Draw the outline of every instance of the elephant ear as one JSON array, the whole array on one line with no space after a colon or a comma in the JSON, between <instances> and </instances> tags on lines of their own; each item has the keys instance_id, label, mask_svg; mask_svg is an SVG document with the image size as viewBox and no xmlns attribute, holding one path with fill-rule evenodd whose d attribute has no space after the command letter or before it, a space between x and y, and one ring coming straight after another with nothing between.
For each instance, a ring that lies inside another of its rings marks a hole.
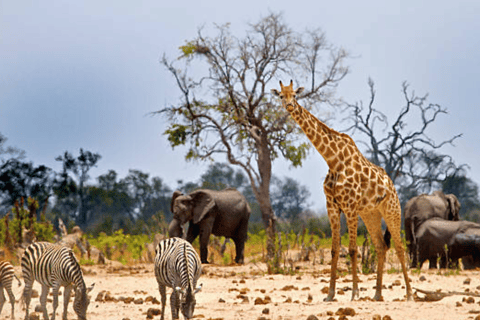
<instances>
[{"instance_id":1,"label":"elephant ear","mask_svg":"<svg viewBox=\"0 0 480 320\"><path fill-rule=\"evenodd\" d=\"M173 213L174 205L175 200L177 197L182 195L182 192L178 190L174 191L174 192L172 196L171 205L170 209L173 214L174 212Z\"/></svg>"},{"instance_id":2,"label":"elephant ear","mask_svg":"<svg viewBox=\"0 0 480 320\"><path fill-rule=\"evenodd\" d=\"M461 205L458 199L455 195L451 194L446 194L445 197L449 205L450 213L448 219L454 221L458 221L459 219L459 211L461 207Z\"/></svg>"},{"instance_id":3,"label":"elephant ear","mask_svg":"<svg viewBox=\"0 0 480 320\"><path fill-rule=\"evenodd\" d=\"M196 224L200 222L215 205L215 201L213 197L209 191L200 190L190 193L193 200L193 223Z\"/></svg>"}]
</instances>

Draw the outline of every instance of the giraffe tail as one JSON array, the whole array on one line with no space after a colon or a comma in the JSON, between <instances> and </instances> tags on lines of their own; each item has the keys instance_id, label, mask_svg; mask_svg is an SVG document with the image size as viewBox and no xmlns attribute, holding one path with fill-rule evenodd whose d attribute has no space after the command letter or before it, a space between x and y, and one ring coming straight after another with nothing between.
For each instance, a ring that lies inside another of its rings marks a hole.
<instances>
[{"instance_id":1,"label":"giraffe tail","mask_svg":"<svg viewBox=\"0 0 480 320\"><path fill-rule=\"evenodd\" d=\"M391 242L391 234L387 226L384 236L384 240L387 246L387 248L390 248Z\"/></svg>"}]
</instances>

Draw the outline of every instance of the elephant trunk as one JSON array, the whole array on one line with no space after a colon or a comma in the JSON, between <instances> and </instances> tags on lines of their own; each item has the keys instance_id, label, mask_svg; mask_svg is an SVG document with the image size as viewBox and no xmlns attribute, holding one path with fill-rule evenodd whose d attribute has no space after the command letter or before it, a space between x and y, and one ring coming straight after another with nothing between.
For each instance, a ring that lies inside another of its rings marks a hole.
<instances>
[{"instance_id":1,"label":"elephant trunk","mask_svg":"<svg viewBox=\"0 0 480 320\"><path fill-rule=\"evenodd\" d=\"M182 238L183 236L183 231L182 224L180 220L174 218L169 225L168 232L169 233L169 237L177 237Z\"/></svg>"}]
</instances>

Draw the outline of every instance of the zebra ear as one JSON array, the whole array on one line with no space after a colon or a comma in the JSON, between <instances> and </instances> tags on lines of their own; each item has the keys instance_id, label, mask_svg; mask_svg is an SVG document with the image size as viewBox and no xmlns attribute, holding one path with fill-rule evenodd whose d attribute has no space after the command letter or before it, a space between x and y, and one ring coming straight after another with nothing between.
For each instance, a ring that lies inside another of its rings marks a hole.
<instances>
[{"instance_id":1,"label":"zebra ear","mask_svg":"<svg viewBox=\"0 0 480 320\"><path fill-rule=\"evenodd\" d=\"M201 284L195 288L194 292L195 294L200 291L201 291L203 284Z\"/></svg>"},{"instance_id":2,"label":"zebra ear","mask_svg":"<svg viewBox=\"0 0 480 320\"><path fill-rule=\"evenodd\" d=\"M177 292L181 292L179 293L185 294L184 289L183 291L181 287L176 287L175 290Z\"/></svg>"}]
</instances>

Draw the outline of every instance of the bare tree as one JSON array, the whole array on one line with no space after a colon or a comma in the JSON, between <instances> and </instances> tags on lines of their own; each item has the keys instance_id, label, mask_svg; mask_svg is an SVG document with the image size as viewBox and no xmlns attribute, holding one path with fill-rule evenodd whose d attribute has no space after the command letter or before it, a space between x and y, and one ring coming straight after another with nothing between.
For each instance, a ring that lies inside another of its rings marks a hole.
<instances>
[{"instance_id":1,"label":"bare tree","mask_svg":"<svg viewBox=\"0 0 480 320\"><path fill-rule=\"evenodd\" d=\"M172 146L189 145L186 160L207 160L216 155L224 155L230 164L241 167L247 175L261 210L265 226L275 225L269 190L272 174L272 162L281 156L291 162L292 166L301 166L311 145L305 140L299 142L298 137L304 135L286 111L281 109L269 94L271 87L276 86L279 80L284 79L307 83L309 87L303 97L308 110L321 103L336 103L334 98L336 86L348 74L348 68L342 65L348 55L343 49L334 47L326 41L324 33L319 30L298 33L287 27L280 14L271 14L250 25L242 39L231 34L229 25L216 26L216 35L212 37L204 36L202 28L195 38L181 47L182 55L177 61L170 61L164 56L161 62L172 74L181 93L180 103L156 112L167 116L170 124L165 133ZM187 75L193 63L207 62L205 72L197 72L195 78ZM178 69L175 64L184 61L184 70Z\"/></svg>"},{"instance_id":2,"label":"bare tree","mask_svg":"<svg viewBox=\"0 0 480 320\"><path fill-rule=\"evenodd\" d=\"M387 116L373 107L375 100L375 92L373 79L369 79L368 83L370 90L370 100L367 107L364 107L362 102L353 104L345 103L346 110L351 112L347 119L354 123L345 131L354 133L358 132L365 136L368 141L360 141L366 148L366 153L372 162L384 168L399 190L414 190L418 192L430 192L433 186L439 186L445 178L461 171L466 165L457 166L450 155L439 154L439 149L446 145L452 145L455 140L463 135L458 134L447 140L437 143L427 134L427 130L436 121L438 116L448 113L446 109L437 104L427 103L428 94L421 97L415 95L414 91L409 91L409 86L405 81L402 85L402 90L406 105L401 108L397 117L390 127Z\"/></svg>"}]
</instances>

